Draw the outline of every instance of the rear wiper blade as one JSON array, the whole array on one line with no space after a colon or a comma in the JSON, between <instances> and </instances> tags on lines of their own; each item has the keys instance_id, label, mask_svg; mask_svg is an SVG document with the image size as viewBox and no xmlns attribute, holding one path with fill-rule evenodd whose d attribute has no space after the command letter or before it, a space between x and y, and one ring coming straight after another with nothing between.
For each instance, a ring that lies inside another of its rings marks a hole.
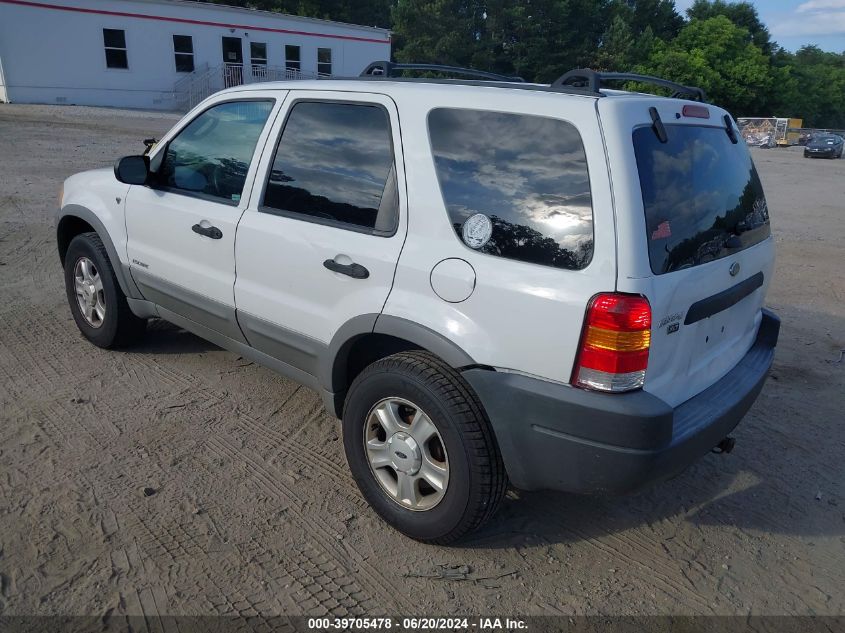
<instances>
[{"instance_id":1,"label":"rear wiper blade","mask_svg":"<svg viewBox=\"0 0 845 633\"><path fill-rule=\"evenodd\" d=\"M726 131L729 138L733 144L738 144L738 138L731 119L730 115L725 114L723 118L726 127Z\"/></svg>"},{"instance_id":2,"label":"rear wiper blade","mask_svg":"<svg viewBox=\"0 0 845 633\"><path fill-rule=\"evenodd\" d=\"M668 142L668 136L664 125L656 108L651 106L649 109L649 113L653 123L652 128L660 142L664 144Z\"/></svg>"}]
</instances>

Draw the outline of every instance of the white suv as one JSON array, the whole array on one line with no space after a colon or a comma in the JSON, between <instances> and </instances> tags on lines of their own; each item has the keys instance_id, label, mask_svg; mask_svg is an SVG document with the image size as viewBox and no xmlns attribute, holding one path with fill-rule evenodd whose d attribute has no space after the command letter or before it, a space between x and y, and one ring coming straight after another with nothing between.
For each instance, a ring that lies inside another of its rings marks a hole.
<instances>
[{"instance_id":1,"label":"white suv","mask_svg":"<svg viewBox=\"0 0 845 633\"><path fill-rule=\"evenodd\" d=\"M109 348L137 341L148 318L162 318L319 391L329 411L342 419L346 458L363 495L385 520L414 539L445 544L478 527L494 513L509 480L517 488L622 493L675 473L715 447L731 449L730 433L758 395L772 361L780 321L762 307L775 260L766 202L755 167L730 115L705 101L702 91L653 78L578 70L546 86L481 73L482 81L396 78L411 67L380 62L359 79L272 83L231 88L209 98L181 120L147 155L123 158L112 168L84 172L65 181L56 235L71 309L80 331L97 346ZM604 89L603 81L647 80L676 91L672 98Z\"/></svg>"}]
</instances>

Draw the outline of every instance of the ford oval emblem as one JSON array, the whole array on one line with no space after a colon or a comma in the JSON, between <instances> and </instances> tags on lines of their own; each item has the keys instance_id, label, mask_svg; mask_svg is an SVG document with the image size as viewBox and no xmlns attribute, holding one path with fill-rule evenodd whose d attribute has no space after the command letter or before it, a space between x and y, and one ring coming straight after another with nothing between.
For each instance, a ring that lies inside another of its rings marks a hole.
<instances>
[{"instance_id":1,"label":"ford oval emblem","mask_svg":"<svg viewBox=\"0 0 845 633\"><path fill-rule=\"evenodd\" d=\"M731 276L737 276L740 271L740 266L738 262L735 262L730 265L729 271Z\"/></svg>"}]
</instances>

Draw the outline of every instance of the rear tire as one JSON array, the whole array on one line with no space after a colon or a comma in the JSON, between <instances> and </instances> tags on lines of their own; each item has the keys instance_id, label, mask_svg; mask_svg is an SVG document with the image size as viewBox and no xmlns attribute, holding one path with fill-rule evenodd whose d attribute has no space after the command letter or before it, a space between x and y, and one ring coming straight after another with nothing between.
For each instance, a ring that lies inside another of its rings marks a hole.
<instances>
[{"instance_id":1,"label":"rear tire","mask_svg":"<svg viewBox=\"0 0 845 633\"><path fill-rule=\"evenodd\" d=\"M409 537L426 543L449 544L481 526L495 513L506 489L507 479L501 456L487 417L477 396L459 373L435 356L422 350L398 353L371 364L354 380L346 398L343 419L344 446L349 467L363 496L386 522ZM419 420L429 431L423 435L443 443L435 452L446 482L440 489L430 485L422 473L431 460L423 444L410 438ZM400 481L415 478L410 496L400 494ZM393 423L381 424L384 417L392 418ZM374 445L382 452L374 456Z\"/></svg>"},{"instance_id":2,"label":"rear tire","mask_svg":"<svg viewBox=\"0 0 845 633\"><path fill-rule=\"evenodd\" d=\"M70 242L64 261L66 294L74 320L82 334L96 346L109 349L127 346L141 340L146 327L146 320L136 316L131 312L125 296L120 287L104 244L96 232L79 234Z\"/></svg>"}]
</instances>

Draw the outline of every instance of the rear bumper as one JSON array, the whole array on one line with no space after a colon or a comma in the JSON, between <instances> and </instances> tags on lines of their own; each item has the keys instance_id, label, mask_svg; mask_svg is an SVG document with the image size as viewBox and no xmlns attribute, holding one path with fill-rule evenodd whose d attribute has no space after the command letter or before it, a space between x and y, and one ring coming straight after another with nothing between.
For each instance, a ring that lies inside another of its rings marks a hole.
<instances>
[{"instance_id":1,"label":"rear bumper","mask_svg":"<svg viewBox=\"0 0 845 633\"><path fill-rule=\"evenodd\" d=\"M495 433L510 479L514 486L525 490L550 489L582 493L623 493L635 490L649 483L672 476L709 451L733 430L757 398L772 363L781 321L765 309L759 331L753 347L728 374L709 388L674 409L658 398L642 391L625 394L606 394L587 391L522 375L478 369L467 370L463 374L482 400Z\"/></svg>"}]
</instances>

